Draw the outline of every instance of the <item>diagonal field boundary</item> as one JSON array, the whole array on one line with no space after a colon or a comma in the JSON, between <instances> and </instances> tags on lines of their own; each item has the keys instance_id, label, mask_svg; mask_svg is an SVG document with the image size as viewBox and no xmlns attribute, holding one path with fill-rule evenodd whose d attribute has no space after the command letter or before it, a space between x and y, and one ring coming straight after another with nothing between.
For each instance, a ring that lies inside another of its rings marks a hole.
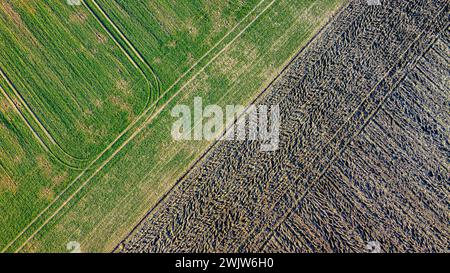
<instances>
[{"instance_id":1,"label":"diagonal field boundary","mask_svg":"<svg viewBox=\"0 0 450 273\"><path fill-rule=\"evenodd\" d=\"M230 41L211 59L185 83L179 89L172 97L159 107L159 111L151 112L161 101L163 97L173 89L210 54L246 20L267 0L261 0L256 6L207 52L186 72L169 88L162 94L158 100L143 113L131 124L94 160L42 211L10 242L3 248L2 252L6 252L26 232L67 192L70 187L71 187L86 174L89 169L104 155L127 133L142 119L142 124L138 126L132 134L102 163L73 194L69 196L57 210L48 218L44 222L15 252L19 252L27 243L71 201L88 183L95 176L131 141L170 103L183 90L202 72L240 37L256 21L277 1L273 0L261 11Z\"/></svg>"},{"instance_id":2,"label":"diagonal field boundary","mask_svg":"<svg viewBox=\"0 0 450 273\"><path fill-rule=\"evenodd\" d=\"M420 39L420 33L419 35L416 35L410 39L414 40L416 38ZM373 107L377 107L378 105L378 103L374 104L369 108L373 109ZM265 225L269 225L269 228L273 228L274 227L268 224L269 223L265 223L260 226ZM363 100L363 101L368 99L371 97L369 96L365 97L367 98L361 97ZM335 134L334 135L334 131L332 132L333 138L337 135L340 130ZM349 120L342 119L346 123L348 123ZM352 110L349 111L352 111L351 115L353 115L356 113ZM120 249L121 246L119 246L115 250ZM355 131L357 131L359 128L359 124L358 126ZM287 207L286 211L289 211L289 207ZM402 52L402 51L398 51L400 55ZM356 108L360 107L360 105L358 106L357 104ZM278 198L274 198L275 200L279 200ZM332 143L331 142L332 146L336 146ZM311 161L313 162L316 161L315 159ZM249 237L252 238L252 237L251 233ZM234 251L241 251L239 250L231 250ZM373 90L368 90L370 94L370 92ZM317 175L321 173L316 172L314 172L318 174ZM389 69L389 67L385 67L387 68L388 71ZM379 83L373 83L376 85ZM251 227L249 230L253 230ZM253 248L256 250L257 252L257 248ZM371 99L369 102L374 100ZM295 197L295 201L297 198L298 197ZM339 150L337 149L332 149L335 150ZM346 25L350 25L352 24L348 24ZM383 98L380 96L381 97L380 100ZM321 158L320 156L317 157ZM264 230L263 228L260 229ZM338 37L340 36L338 35L337 35ZM407 52L407 51L408 50L404 51ZM378 100L379 99L375 100L378 101ZM245 232L246 234L248 233L246 232ZM381 77L381 72L380 75ZM185 190L187 187L186 185L186 187ZM244 250L247 251L249 250Z\"/></svg>"},{"instance_id":3,"label":"diagonal field boundary","mask_svg":"<svg viewBox=\"0 0 450 273\"><path fill-rule=\"evenodd\" d=\"M248 114L249 107L246 107L235 119L235 120L226 126L219 135L218 139L209 145L203 153L199 155L197 159L196 159L176 182L165 194L160 197L156 204L155 203L135 226L113 250L112 252L120 252L121 248L130 237L138 230L140 226L156 209L163 204L166 199L180 184L190 173L194 169L202 162L203 162L213 149L215 149L220 142L224 138L231 127L232 127L244 117ZM305 52L306 49L310 47L314 40L321 35L328 26L330 19L328 19L328 22L321 26L315 34L309 38L306 44L302 45L299 51L292 56L283 66L281 70L256 97L252 99L249 105L253 105L257 104L268 94L267 91L285 74L287 70L298 57ZM336 10L334 14L339 14L344 9L345 5Z\"/></svg>"}]
</instances>

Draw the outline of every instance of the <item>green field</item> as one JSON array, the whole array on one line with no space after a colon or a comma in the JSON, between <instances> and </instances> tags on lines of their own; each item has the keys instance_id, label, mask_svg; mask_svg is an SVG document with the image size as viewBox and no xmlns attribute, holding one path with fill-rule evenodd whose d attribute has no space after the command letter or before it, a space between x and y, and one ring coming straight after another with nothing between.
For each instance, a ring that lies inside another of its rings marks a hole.
<instances>
[{"instance_id":1,"label":"green field","mask_svg":"<svg viewBox=\"0 0 450 273\"><path fill-rule=\"evenodd\" d=\"M85 5L70 7L63 1L16 1L5 1L0 12L0 37L5 43L0 44L0 67L4 75L0 80L0 193L0 249L7 252L22 251L67 251L66 244L71 241L79 241L83 251L110 251L176 181L209 145L207 141L193 142L173 141L170 132L173 121L169 111L178 103L191 105L195 96L201 96L205 104L248 104L284 66L289 59L312 37L344 1L336 0L192 1L111 1L107 0L85 1Z\"/></svg>"},{"instance_id":2,"label":"green field","mask_svg":"<svg viewBox=\"0 0 450 273\"><path fill-rule=\"evenodd\" d=\"M260 0L234 1L213 0L207 1L202 0L186 1L161 0L157 1L142 1L137 5L135 1L117 0L95 0L109 17L127 37L136 48L153 67L160 79L164 90L168 88L222 38L260 2Z\"/></svg>"},{"instance_id":3,"label":"green field","mask_svg":"<svg viewBox=\"0 0 450 273\"><path fill-rule=\"evenodd\" d=\"M146 106L151 91L145 79L110 38L100 24L85 11L71 8L63 1L14 1L1 2L0 17L0 51L1 85L10 96L21 102L21 109L26 117L52 152L59 156L62 161L70 165L84 166L82 162L93 157L137 116Z\"/></svg>"}]
</instances>

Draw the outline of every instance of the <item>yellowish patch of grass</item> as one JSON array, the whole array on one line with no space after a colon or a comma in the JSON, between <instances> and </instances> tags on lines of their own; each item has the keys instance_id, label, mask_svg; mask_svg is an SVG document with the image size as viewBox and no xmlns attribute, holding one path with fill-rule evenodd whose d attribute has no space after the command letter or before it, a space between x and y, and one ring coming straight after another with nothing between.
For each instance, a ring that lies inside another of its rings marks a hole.
<instances>
[{"instance_id":1,"label":"yellowish patch of grass","mask_svg":"<svg viewBox=\"0 0 450 273\"><path fill-rule=\"evenodd\" d=\"M72 23L84 24L88 17L86 13L82 11L77 11L77 12L71 15L70 14L69 21Z\"/></svg>"},{"instance_id":2,"label":"yellowish patch of grass","mask_svg":"<svg viewBox=\"0 0 450 273\"><path fill-rule=\"evenodd\" d=\"M36 161L37 165L41 171L44 176L48 178L51 178L52 174L52 166L48 160L47 159L47 158L42 155L40 155L36 157Z\"/></svg>"},{"instance_id":3,"label":"yellowish patch of grass","mask_svg":"<svg viewBox=\"0 0 450 273\"><path fill-rule=\"evenodd\" d=\"M4 192L16 193L17 191L17 185L12 179L4 170L0 168L0 194Z\"/></svg>"},{"instance_id":4,"label":"yellowish patch of grass","mask_svg":"<svg viewBox=\"0 0 450 273\"><path fill-rule=\"evenodd\" d=\"M53 200L54 196L54 193L52 189L48 188L46 188L42 189L39 193L39 198L43 199L44 200L50 201Z\"/></svg>"}]
</instances>

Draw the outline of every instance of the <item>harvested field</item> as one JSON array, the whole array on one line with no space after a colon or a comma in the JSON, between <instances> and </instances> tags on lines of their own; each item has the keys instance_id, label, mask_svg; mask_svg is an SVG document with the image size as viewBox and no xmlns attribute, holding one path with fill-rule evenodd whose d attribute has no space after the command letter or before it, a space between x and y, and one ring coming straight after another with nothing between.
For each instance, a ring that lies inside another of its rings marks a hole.
<instances>
[{"instance_id":1,"label":"harvested field","mask_svg":"<svg viewBox=\"0 0 450 273\"><path fill-rule=\"evenodd\" d=\"M259 142L217 142L198 164L187 173L158 205L154 207L117 249L122 252L324 252L364 252L368 241L378 241L383 252L447 252L449 244L449 182L450 56L449 2L444 0L382 1L382 6L367 6L366 1L355 0L351 2L295 60L283 74L259 99L258 103L268 105L280 104L282 118L280 148L277 152L261 152Z\"/></svg>"}]
</instances>

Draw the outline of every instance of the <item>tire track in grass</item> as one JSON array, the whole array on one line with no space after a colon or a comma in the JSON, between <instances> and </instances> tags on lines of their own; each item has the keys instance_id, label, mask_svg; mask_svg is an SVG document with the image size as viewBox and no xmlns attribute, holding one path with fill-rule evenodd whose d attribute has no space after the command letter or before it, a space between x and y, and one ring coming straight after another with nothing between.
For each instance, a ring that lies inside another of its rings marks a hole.
<instances>
[{"instance_id":1,"label":"tire track in grass","mask_svg":"<svg viewBox=\"0 0 450 273\"><path fill-rule=\"evenodd\" d=\"M66 152L61 145L57 142L40 121L20 93L11 82L0 66L0 76L4 78L8 86L13 92L15 97L26 110L31 117L49 140L50 144L47 143L30 123L14 101L14 99L2 88L2 92L8 99L12 107L14 107L21 117L24 122L47 153L49 153L60 163L64 166L74 170L83 170L83 168L89 168L90 163L88 158L78 158ZM148 96L146 104L141 112L145 111L152 99L151 84L148 78L142 69L130 55L104 24L94 11L83 1L85 6L98 21L99 23L110 36L131 63L142 75L146 82L148 90ZM123 34L119 31L115 25L112 26L119 32L120 36L136 55L141 62L150 70L155 81L158 90L156 92L158 95L160 86L159 79L150 66L145 62L141 56ZM63 156L58 156L54 150L49 146L53 145L61 152ZM94 0L91 1L96 4ZM114 22L108 21L112 24Z\"/></svg>"},{"instance_id":2,"label":"tire track in grass","mask_svg":"<svg viewBox=\"0 0 450 273\"><path fill-rule=\"evenodd\" d=\"M0 86L0 88L3 94L7 99L8 103L13 107L38 141L45 151L50 153L58 162L71 169L78 170L82 170L83 166L82 165L87 159L78 158L66 152L54 139L24 99L20 93L12 83L1 67L0 68L0 77L6 82L8 89L12 91L13 94L9 94L7 90ZM47 140L44 139L19 108L23 107L27 113L31 116L31 120L35 123ZM56 151L51 147L55 147Z\"/></svg>"},{"instance_id":3,"label":"tire track in grass","mask_svg":"<svg viewBox=\"0 0 450 273\"><path fill-rule=\"evenodd\" d=\"M141 113L145 111L149 106L153 98L158 98L161 90L160 80L157 74L155 73L153 68L144 59L140 53L117 26L97 3L95 0L87 0L94 5L93 9L87 2L83 0L82 2L86 9L95 17L98 22L102 27L108 34L115 43L122 51L133 65L140 71L144 78L147 82L148 88L148 97L144 109ZM114 34L105 24L102 20L101 17L105 19L115 32L130 50L132 54L127 51ZM152 84L149 82L153 79L149 79L153 77L154 85L156 89L156 93L153 95L151 88ZM131 55L134 55L138 60L144 67L143 68L135 61ZM151 75L147 75L144 69L149 71ZM97 12L101 14L95 13Z\"/></svg>"},{"instance_id":4,"label":"tire track in grass","mask_svg":"<svg viewBox=\"0 0 450 273\"><path fill-rule=\"evenodd\" d=\"M57 155L55 153L49 146L50 145L46 144L39 134L24 115L17 104L14 102L13 98L8 94L4 88L0 85L0 90L1 92L7 100L8 102L13 108L22 120L27 128L28 128L34 137L38 142L45 152L50 154L52 156L60 163L64 166L70 169L77 170L82 170L82 168L68 163L61 158ZM1 69L0 67L0 71L1 73Z\"/></svg>"},{"instance_id":5,"label":"tire track in grass","mask_svg":"<svg viewBox=\"0 0 450 273\"><path fill-rule=\"evenodd\" d=\"M184 74L177 80L177 84L173 85L162 94L158 100L149 107L131 124L102 152L96 158L39 214L10 242L3 248L2 252L8 251L22 236L26 232L64 195L70 188L86 174L95 163L99 160L126 134L141 120L143 124L138 127L131 136L126 139L112 154L104 163L99 166L89 178L78 188L74 194L70 195L56 211L14 252L19 252L45 225L57 215L59 211L65 207L70 200L85 187L88 182L97 174L139 133L185 88L208 66L216 59L236 40L262 15L278 0L273 0L261 11L230 41L211 59L183 85L174 93L172 97L159 107L159 110L155 112L151 111L157 107L164 97L167 94L177 86L181 82L183 78L191 72L218 47L224 41L246 20L267 0L261 0L257 5L222 38L207 52Z\"/></svg>"}]
</instances>

